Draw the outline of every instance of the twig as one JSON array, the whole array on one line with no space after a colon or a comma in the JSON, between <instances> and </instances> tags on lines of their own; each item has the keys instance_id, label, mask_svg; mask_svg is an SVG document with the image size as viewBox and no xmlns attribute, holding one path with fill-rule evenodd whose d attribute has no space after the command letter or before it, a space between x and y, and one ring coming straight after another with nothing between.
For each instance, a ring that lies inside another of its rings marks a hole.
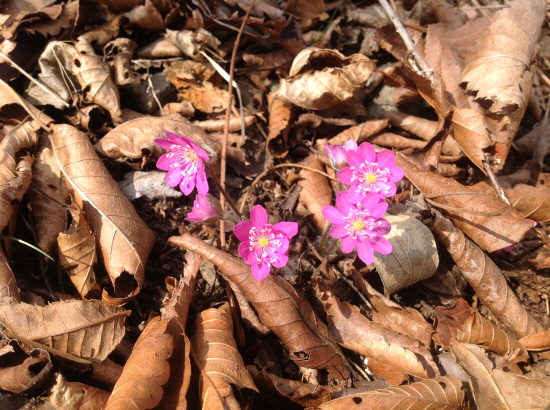
<instances>
[{"instance_id":1,"label":"twig","mask_svg":"<svg viewBox=\"0 0 550 410\"><path fill-rule=\"evenodd\" d=\"M243 218L241 213L222 185L218 179L215 174L215 171L210 163L208 163L211 175L224 198L227 199L228 203L233 210L237 215L239 218Z\"/></svg>"},{"instance_id":2,"label":"twig","mask_svg":"<svg viewBox=\"0 0 550 410\"><path fill-rule=\"evenodd\" d=\"M153 84L151 78L151 76L148 76L148 82L149 88L153 97L159 108L162 117L163 115L164 117L164 113L162 105L156 95Z\"/></svg>"},{"instance_id":3,"label":"twig","mask_svg":"<svg viewBox=\"0 0 550 410\"><path fill-rule=\"evenodd\" d=\"M499 198L508 205L512 207L511 203L497 179L492 169L490 164L492 159L491 155L488 153L484 153L485 159L481 162Z\"/></svg>"},{"instance_id":4,"label":"twig","mask_svg":"<svg viewBox=\"0 0 550 410\"><path fill-rule=\"evenodd\" d=\"M228 94L226 114L222 146L220 169L220 190L224 190L226 174L227 152L227 145L228 139L230 118L231 112L230 108L232 103L233 95L232 96L236 56L239 43L247 20L256 1L257 0L253 0L248 8L236 38L231 58L228 87ZM221 248L225 250L226 245L225 234L225 224L223 218L220 222L220 234ZM223 194L220 198L220 203L223 211L225 207L225 197Z\"/></svg>"},{"instance_id":5,"label":"twig","mask_svg":"<svg viewBox=\"0 0 550 410\"><path fill-rule=\"evenodd\" d=\"M11 66L17 70L26 77L32 82L39 87L44 91L49 94L53 97L61 102L66 108L70 108L70 104L69 104L64 100L56 93L45 85L31 76L22 68L18 65L9 57L4 53L0 50L0 56L6 60Z\"/></svg>"},{"instance_id":6,"label":"twig","mask_svg":"<svg viewBox=\"0 0 550 410\"><path fill-rule=\"evenodd\" d=\"M408 58L409 62L414 70L420 75L433 81L433 71L427 64L421 55L417 51L415 46L403 25L388 2L387 0L378 0L380 4L388 16L393 25L405 44L408 54L412 59Z\"/></svg>"}]
</instances>

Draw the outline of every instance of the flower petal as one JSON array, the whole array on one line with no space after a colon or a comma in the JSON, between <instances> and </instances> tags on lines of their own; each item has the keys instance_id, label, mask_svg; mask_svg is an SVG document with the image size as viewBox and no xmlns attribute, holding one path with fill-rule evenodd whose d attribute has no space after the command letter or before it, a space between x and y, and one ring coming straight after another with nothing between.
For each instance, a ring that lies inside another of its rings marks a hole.
<instances>
[{"instance_id":1,"label":"flower petal","mask_svg":"<svg viewBox=\"0 0 550 410\"><path fill-rule=\"evenodd\" d=\"M359 257L364 263L368 265L372 263L374 260L374 255L372 247L370 243L366 241L358 241L357 244L357 252Z\"/></svg>"},{"instance_id":2,"label":"flower petal","mask_svg":"<svg viewBox=\"0 0 550 410\"><path fill-rule=\"evenodd\" d=\"M345 143L344 148L347 151L357 151L358 147L357 143L355 140L351 139L352 140L349 140Z\"/></svg>"},{"instance_id":3,"label":"flower petal","mask_svg":"<svg viewBox=\"0 0 550 410\"><path fill-rule=\"evenodd\" d=\"M268 222L268 215L266 210L260 205L255 205L250 212L250 218L254 226L261 228L263 228Z\"/></svg>"},{"instance_id":4,"label":"flower petal","mask_svg":"<svg viewBox=\"0 0 550 410\"><path fill-rule=\"evenodd\" d=\"M168 140L174 141L178 141L179 144L179 136L176 134L170 131L165 131L165 135Z\"/></svg>"},{"instance_id":5,"label":"flower petal","mask_svg":"<svg viewBox=\"0 0 550 410\"><path fill-rule=\"evenodd\" d=\"M377 185L380 189L380 193L385 196L388 197L394 196L397 190L397 189L396 185L392 183L378 182Z\"/></svg>"},{"instance_id":6,"label":"flower petal","mask_svg":"<svg viewBox=\"0 0 550 410\"><path fill-rule=\"evenodd\" d=\"M252 274L255 278L256 280L260 281L264 279L269 275L270 271L270 265L263 261L258 264L252 264L251 268Z\"/></svg>"},{"instance_id":7,"label":"flower petal","mask_svg":"<svg viewBox=\"0 0 550 410\"><path fill-rule=\"evenodd\" d=\"M273 244L272 247L276 252L283 253L287 251L289 247L289 240L285 238L277 238L279 245L277 245Z\"/></svg>"},{"instance_id":8,"label":"flower petal","mask_svg":"<svg viewBox=\"0 0 550 410\"><path fill-rule=\"evenodd\" d=\"M198 164L198 168L196 174L196 183L197 191L201 194L207 194L209 190L209 186L207 180L204 164L201 160Z\"/></svg>"},{"instance_id":9,"label":"flower petal","mask_svg":"<svg viewBox=\"0 0 550 410\"><path fill-rule=\"evenodd\" d=\"M377 226L374 229L375 232L380 235L384 235L388 234L391 230L391 226L390 222L383 218L379 218L377 222L381 224Z\"/></svg>"},{"instance_id":10,"label":"flower petal","mask_svg":"<svg viewBox=\"0 0 550 410\"><path fill-rule=\"evenodd\" d=\"M358 148L358 153L362 158L362 160L371 163L376 163L377 161L377 156L374 148L373 145L367 142L363 142Z\"/></svg>"},{"instance_id":11,"label":"flower petal","mask_svg":"<svg viewBox=\"0 0 550 410\"><path fill-rule=\"evenodd\" d=\"M375 208L376 206L382 202L385 202L385 198L380 194L379 193L371 192L364 196L360 203L361 208L366 209L372 214L371 210ZM380 216L375 216L378 217Z\"/></svg>"},{"instance_id":12,"label":"flower petal","mask_svg":"<svg viewBox=\"0 0 550 410\"><path fill-rule=\"evenodd\" d=\"M205 161L209 161L210 159L206 151L191 139L188 139L188 143L191 147L196 153L198 157Z\"/></svg>"},{"instance_id":13,"label":"flower petal","mask_svg":"<svg viewBox=\"0 0 550 410\"><path fill-rule=\"evenodd\" d=\"M255 265L257 262L257 258L255 252L251 251L250 250L250 242L246 241L240 244L238 250L239 255L243 258L246 263L250 265Z\"/></svg>"},{"instance_id":14,"label":"flower petal","mask_svg":"<svg viewBox=\"0 0 550 410\"><path fill-rule=\"evenodd\" d=\"M167 171L171 169L170 167L171 165L179 160L179 157L176 156L172 153L167 153L160 156L155 167L159 168L159 169Z\"/></svg>"},{"instance_id":15,"label":"flower petal","mask_svg":"<svg viewBox=\"0 0 550 410\"><path fill-rule=\"evenodd\" d=\"M182 176L179 168L177 168L169 170L166 176L167 185L171 187L174 187L180 184L180 183L183 178L183 176Z\"/></svg>"},{"instance_id":16,"label":"flower petal","mask_svg":"<svg viewBox=\"0 0 550 410\"><path fill-rule=\"evenodd\" d=\"M185 176L181 182L180 184L180 188L183 194L186 195L190 195L193 190L195 186L194 176Z\"/></svg>"},{"instance_id":17,"label":"flower petal","mask_svg":"<svg viewBox=\"0 0 550 410\"><path fill-rule=\"evenodd\" d=\"M345 253L349 253L353 251L357 243L357 240L352 238L351 236L345 236L340 240L340 244L342 252Z\"/></svg>"},{"instance_id":18,"label":"flower petal","mask_svg":"<svg viewBox=\"0 0 550 410\"><path fill-rule=\"evenodd\" d=\"M273 254L275 260L271 262L273 266L279 268L285 266L287 263L289 258L288 257L286 254L282 253L275 252L274 255Z\"/></svg>"},{"instance_id":19,"label":"flower petal","mask_svg":"<svg viewBox=\"0 0 550 410\"><path fill-rule=\"evenodd\" d=\"M349 234L345 226L343 225L334 225L330 228L329 232L330 236L336 239L340 239Z\"/></svg>"},{"instance_id":20,"label":"flower petal","mask_svg":"<svg viewBox=\"0 0 550 410\"><path fill-rule=\"evenodd\" d=\"M364 197L363 191L357 188L357 186L352 186L345 192L346 196L346 199L349 203L354 204L361 202Z\"/></svg>"},{"instance_id":21,"label":"flower petal","mask_svg":"<svg viewBox=\"0 0 550 410\"><path fill-rule=\"evenodd\" d=\"M345 215L342 214L339 210L332 206L327 205L322 208L322 212L324 217L330 222L336 224L343 224L345 223L344 219Z\"/></svg>"},{"instance_id":22,"label":"flower petal","mask_svg":"<svg viewBox=\"0 0 550 410\"><path fill-rule=\"evenodd\" d=\"M174 145L174 142L171 141L166 139L154 139L154 142L160 147L164 149L169 150L172 145Z\"/></svg>"},{"instance_id":23,"label":"flower petal","mask_svg":"<svg viewBox=\"0 0 550 410\"><path fill-rule=\"evenodd\" d=\"M353 175L353 172L349 166L343 168L339 171L338 172L337 177L341 183L342 183L346 185L352 185L353 183L352 179Z\"/></svg>"},{"instance_id":24,"label":"flower petal","mask_svg":"<svg viewBox=\"0 0 550 410\"><path fill-rule=\"evenodd\" d=\"M391 253L392 251L392 246L390 242L385 238L380 236L381 237L377 237L375 242L371 241L371 245L374 250L379 253L382 254L386 255Z\"/></svg>"},{"instance_id":25,"label":"flower petal","mask_svg":"<svg viewBox=\"0 0 550 410\"><path fill-rule=\"evenodd\" d=\"M295 222L281 222L274 225L273 226L274 230L283 232L286 237L290 239L291 238L295 236L298 232L298 224Z\"/></svg>"},{"instance_id":26,"label":"flower petal","mask_svg":"<svg viewBox=\"0 0 550 410\"><path fill-rule=\"evenodd\" d=\"M390 182L396 182L402 180L404 176L404 172L402 168L397 166L391 166L389 168L391 172L390 178Z\"/></svg>"},{"instance_id":27,"label":"flower petal","mask_svg":"<svg viewBox=\"0 0 550 410\"><path fill-rule=\"evenodd\" d=\"M388 150L383 150L378 153L376 158L377 162L381 168L393 166L395 163L395 154L392 152Z\"/></svg>"},{"instance_id":28,"label":"flower petal","mask_svg":"<svg viewBox=\"0 0 550 410\"><path fill-rule=\"evenodd\" d=\"M359 154L359 150L358 152L352 151L351 150L346 152L347 161L350 166L357 168L359 168L364 161L364 158ZM359 149L360 151L360 146Z\"/></svg>"},{"instance_id":29,"label":"flower petal","mask_svg":"<svg viewBox=\"0 0 550 410\"><path fill-rule=\"evenodd\" d=\"M347 200L347 196L346 192L341 192L337 194L336 199L336 203L338 210L344 215L342 216L347 216L353 211L357 210L357 207L353 205Z\"/></svg>"},{"instance_id":30,"label":"flower petal","mask_svg":"<svg viewBox=\"0 0 550 410\"><path fill-rule=\"evenodd\" d=\"M248 241L250 233L251 228L252 229L253 225L251 222L247 221L243 221L234 226L233 231L234 235L241 241Z\"/></svg>"},{"instance_id":31,"label":"flower petal","mask_svg":"<svg viewBox=\"0 0 550 410\"><path fill-rule=\"evenodd\" d=\"M369 210L370 214L375 218L380 218L386 211L389 205L385 202L380 202L369 208Z\"/></svg>"}]
</instances>

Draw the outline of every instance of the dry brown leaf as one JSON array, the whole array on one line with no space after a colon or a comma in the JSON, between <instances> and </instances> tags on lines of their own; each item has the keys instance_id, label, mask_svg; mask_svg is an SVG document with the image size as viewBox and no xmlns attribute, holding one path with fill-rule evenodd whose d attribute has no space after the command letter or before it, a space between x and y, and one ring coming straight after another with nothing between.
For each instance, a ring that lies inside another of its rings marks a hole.
<instances>
[{"instance_id":1,"label":"dry brown leaf","mask_svg":"<svg viewBox=\"0 0 550 410\"><path fill-rule=\"evenodd\" d=\"M57 373L56 383L52 389L52 393L50 396L50 402L57 410L95 410L104 408L110 395L110 393L101 389L76 382L67 382L60 373Z\"/></svg>"},{"instance_id":2,"label":"dry brown leaf","mask_svg":"<svg viewBox=\"0 0 550 410\"><path fill-rule=\"evenodd\" d=\"M82 95L85 102L99 105L109 111L115 123L119 123L121 113L119 92L112 78L109 65L103 61L101 57L95 54L89 38L85 36L80 36L75 46L77 53L72 62L72 71L78 80L82 90Z\"/></svg>"},{"instance_id":3,"label":"dry brown leaf","mask_svg":"<svg viewBox=\"0 0 550 410\"><path fill-rule=\"evenodd\" d=\"M426 221L426 225L433 231L435 237L445 246L466 279L472 287L481 301L495 317L495 318L518 337L523 337L527 335L541 332L542 328L528 313L516 295L508 285L502 272L488 256L476 245L470 240L465 237L464 233L451 222L443 217L436 210L432 210L433 220Z\"/></svg>"},{"instance_id":4,"label":"dry brown leaf","mask_svg":"<svg viewBox=\"0 0 550 410\"><path fill-rule=\"evenodd\" d=\"M480 194L470 187L465 186L454 180L439 175L433 172L420 170L403 156L397 155L395 164L403 168L405 175L423 194L427 198L442 206L455 225L465 233L482 248L490 253L520 241L528 230L532 227L532 222L527 220L520 214L498 199L486 195Z\"/></svg>"},{"instance_id":5,"label":"dry brown leaf","mask_svg":"<svg viewBox=\"0 0 550 410\"><path fill-rule=\"evenodd\" d=\"M334 338L344 347L355 351L367 357L372 358L391 366L396 370L421 378L429 378L439 374L437 367L427 349L420 344L417 340L373 322L362 315L357 307L346 302L341 302L334 296L327 293L323 299L328 316L329 329Z\"/></svg>"},{"instance_id":6,"label":"dry brown leaf","mask_svg":"<svg viewBox=\"0 0 550 410\"><path fill-rule=\"evenodd\" d=\"M422 149L427 146L427 142L409 138L406 138L397 134L386 132L382 132L371 137L367 139L368 142L385 147L388 147L400 150L409 148L418 149Z\"/></svg>"},{"instance_id":7,"label":"dry brown leaf","mask_svg":"<svg viewBox=\"0 0 550 410\"><path fill-rule=\"evenodd\" d=\"M38 246L48 254L52 253L54 247L57 241L58 234L67 228L67 212L64 206L70 199L70 194L66 183L62 178L62 173L52 152L51 147L51 142L47 137L41 140L41 146L36 156L32 171L32 182L29 188L29 199L33 214L38 238Z\"/></svg>"},{"instance_id":8,"label":"dry brown leaf","mask_svg":"<svg viewBox=\"0 0 550 410\"><path fill-rule=\"evenodd\" d=\"M327 386L316 384L299 382L299 381L285 379L269 373L263 369L259 371L256 366L251 365L246 367L256 383L263 391L264 389L276 394L282 395L303 406L318 406L336 397L336 393L342 390L344 386Z\"/></svg>"},{"instance_id":9,"label":"dry brown leaf","mask_svg":"<svg viewBox=\"0 0 550 410\"><path fill-rule=\"evenodd\" d=\"M131 201L144 196L150 199L166 198L173 197L180 197L183 195L181 191L172 187L169 187L166 182L166 172L160 171L151 171L147 172L137 171L132 171L124 174L124 180L118 182L118 185L124 195Z\"/></svg>"},{"instance_id":10,"label":"dry brown leaf","mask_svg":"<svg viewBox=\"0 0 550 410\"><path fill-rule=\"evenodd\" d=\"M92 370L91 379L104 385L112 389L116 383L122 373L123 366L117 364L107 358L103 361L99 363L92 363Z\"/></svg>"},{"instance_id":11,"label":"dry brown leaf","mask_svg":"<svg viewBox=\"0 0 550 410\"><path fill-rule=\"evenodd\" d=\"M532 155L533 161L543 167L545 157L550 151L550 122L549 117L545 116L542 121L536 124L530 132L515 140L514 145L522 155Z\"/></svg>"},{"instance_id":12,"label":"dry brown leaf","mask_svg":"<svg viewBox=\"0 0 550 410\"><path fill-rule=\"evenodd\" d=\"M156 59L163 58L180 57L185 54L169 40L165 38L161 38L149 43L136 51L136 56L141 59Z\"/></svg>"},{"instance_id":13,"label":"dry brown leaf","mask_svg":"<svg viewBox=\"0 0 550 410\"><path fill-rule=\"evenodd\" d=\"M271 275L262 281L257 281L251 274L250 267L240 260L210 245L188 233L184 233L182 236L169 238L170 242L196 253L215 264L227 279L238 285L256 310L261 321L265 325L280 338L287 347L289 357L302 367L328 369L332 376L341 381L349 378L350 372L344 361L343 354L323 323L317 318L307 300L301 296L290 284L280 277Z\"/></svg>"},{"instance_id":14,"label":"dry brown leaf","mask_svg":"<svg viewBox=\"0 0 550 410\"><path fill-rule=\"evenodd\" d=\"M436 272L430 279L423 281L420 285L428 289L433 299L439 304L447 306L452 304L462 297L466 297L468 284L454 263L450 269L441 262Z\"/></svg>"},{"instance_id":15,"label":"dry brown leaf","mask_svg":"<svg viewBox=\"0 0 550 410\"><path fill-rule=\"evenodd\" d=\"M288 152L287 145L288 137L295 112L294 106L290 103L281 98L276 94L270 93L268 96L269 126L269 131L267 141L267 147L271 155L275 158L285 157Z\"/></svg>"},{"instance_id":16,"label":"dry brown leaf","mask_svg":"<svg viewBox=\"0 0 550 410\"><path fill-rule=\"evenodd\" d=\"M146 0L145 4L141 4L124 14L124 15L129 21L132 26L136 26L145 30L164 30L165 28L163 18L161 14L150 0Z\"/></svg>"},{"instance_id":17,"label":"dry brown leaf","mask_svg":"<svg viewBox=\"0 0 550 410\"><path fill-rule=\"evenodd\" d=\"M116 85L119 86L131 84L140 84L142 76L132 70L131 65L132 56L137 46L135 42L127 38L116 38L105 45L104 50L105 58L112 68L114 73L114 80Z\"/></svg>"},{"instance_id":18,"label":"dry brown leaf","mask_svg":"<svg viewBox=\"0 0 550 410\"><path fill-rule=\"evenodd\" d=\"M522 410L532 408L545 408L550 402L550 386L539 380L531 379L524 376L500 370L493 370L493 363L488 360L482 360L465 346L457 342L452 342L451 351L461 369L469 376L475 401L479 410Z\"/></svg>"},{"instance_id":19,"label":"dry brown leaf","mask_svg":"<svg viewBox=\"0 0 550 410\"><path fill-rule=\"evenodd\" d=\"M328 143L330 145L345 145L346 142L353 139L359 144L363 142L372 136L380 132L388 127L389 121L385 119L380 120L374 120L365 122L348 128L327 141L323 140L318 141L317 146L319 150L324 150L323 143Z\"/></svg>"},{"instance_id":20,"label":"dry brown leaf","mask_svg":"<svg viewBox=\"0 0 550 410\"><path fill-rule=\"evenodd\" d=\"M60 351L84 358L103 361L122 339L125 333L124 320L131 312L118 307L110 306L100 301L94 300L66 300L43 306L30 305L25 303L12 303L0 305L0 322L7 330L11 334L44 344Z\"/></svg>"},{"instance_id":21,"label":"dry brown leaf","mask_svg":"<svg viewBox=\"0 0 550 410\"><path fill-rule=\"evenodd\" d=\"M189 359L190 343L184 332L187 315L201 259L189 251L186 256L186 264L182 275L165 305L162 317L156 317L150 320L134 346L132 353L125 365L122 373L115 386L105 409L110 410L116 409L125 410L150 409L156 407L165 410L174 410L187 407L185 397L191 378L191 368Z\"/></svg>"},{"instance_id":22,"label":"dry brown leaf","mask_svg":"<svg viewBox=\"0 0 550 410\"><path fill-rule=\"evenodd\" d=\"M435 241L429 229L421 222L412 216L404 214L396 215L389 214L384 216L391 224L391 231L385 236L392 245L392 252L387 255L377 254L374 264L382 280L386 293L391 294L399 290L410 286L422 280L427 279L434 274L439 264L439 257Z\"/></svg>"},{"instance_id":23,"label":"dry brown leaf","mask_svg":"<svg viewBox=\"0 0 550 410\"><path fill-rule=\"evenodd\" d=\"M215 120L195 121L191 124L202 129L207 132L212 133L219 132L223 133L225 126L225 119L219 119ZM229 123L229 132L236 132L241 130L241 121L240 117L232 116L231 115ZM251 125L255 122L256 118L255 116L245 116L244 121L245 127L249 127Z\"/></svg>"},{"instance_id":24,"label":"dry brown leaf","mask_svg":"<svg viewBox=\"0 0 550 410\"><path fill-rule=\"evenodd\" d=\"M211 308L198 314L195 326L195 330L192 340L192 347L197 364L201 372L200 380L201 384L201 401L203 409L211 410L238 409L242 408L234 394L233 388L242 389L246 388L258 391L250 375L246 369L243 359L237 349L236 343L233 337L233 324L228 303L216 308Z\"/></svg>"},{"instance_id":25,"label":"dry brown leaf","mask_svg":"<svg viewBox=\"0 0 550 410\"><path fill-rule=\"evenodd\" d=\"M318 110L327 109L354 96L355 92L365 86L376 65L376 61L359 54L346 57L335 50L309 48L302 51L295 57L289 76L281 80L281 86L279 90L279 94L294 104L303 108Z\"/></svg>"},{"instance_id":26,"label":"dry brown leaf","mask_svg":"<svg viewBox=\"0 0 550 410\"><path fill-rule=\"evenodd\" d=\"M142 159L141 168L148 162L156 161L164 152L153 140L157 138L165 138L164 131L169 131L179 135L186 136L201 146L210 146L215 152L219 152L221 146L205 132L199 128L177 120L169 118L144 117L128 121L117 127L102 138L95 146L96 150L102 155L117 159L123 157L134 159Z\"/></svg>"},{"instance_id":27,"label":"dry brown leaf","mask_svg":"<svg viewBox=\"0 0 550 410\"><path fill-rule=\"evenodd\" d=\"M327 205L331 205L333 193L326 177L316 172L306 169L300 169L299 174L302 179L298 181L298 185L302 187L299 197L300 202L312 213L311 217L312 221L317 228L322 230L327 222L322 213L322 208ZM323 172L325 171L325 167L316 155L311 155L301 162L304 165Z\"/></svg>"},{"instance_id":28,"label":"dry brown leaf","mask_svg":"<svg viewBox=\"0 0 550 410\"><path fill-rule=\"evenodd\" d=\"M358 410L362 409L377 410L393 409L397 410L416 409L445 410L468 410L463 406L464 400L464 392L461 382L457 379L451 376L437 377L412 384L408 386L391 387L370 392L358 393L343 397L323 404L316 409L321 410ZM313 410L312 407L307 410Z\"/></svg>"},{"instance_id":29,"label":"dry brown leaf","mask_svg":"<svg viewBox=\"0 0 550 410\"><path fill-rule=\"evenodd\" d=\"M50 382L52 377L53 365L48 352L41 349L32 349L29 354L23 350L16 340L10 340L3 348L5 353L0 356L0 390L8 391L13 393L32 392L38 392L47 387Z\"/></svg>"},{"instance_id":30,"label":"dry brown leaf","mask_svg":"<svg viewBox=\"0 0 550 410\"><path fill-rule=\"evenodd\" d=\"M70 125L52 125L52 143L55 155L65 178L74 192L75 198L86 214L88 222L95 235L96 241L102 260L114 286L114 297L103 291L103 298L117 304L124 303L139 292L144 280L144 269L148 255L154 243L154 234L139 217L132 204L120 191L116 183L97 155L86 135Z\"/></svg>"},{"instance_id":31,"label":"dry brown leaf","mask_svg":"<svg viewBox=\"0 0 550 410\"><path fill-rule=\"evenodd\" d=\"M438 325L436 329L439 335L438 342L447 349L450 344L451 336L460 342L480 345L485 346L488 350L498 354L515 363L528 360L529 356L526 350L517 340L510 337L502 330L493 325L490 321L482 317L480 313L471 309L462 298L454 307L449 309L437 307L436 312L454 319L455 325L455 329L449 333L441 333L439 330L439 324L450 325L449 321L436 320ZM446 335L445 340L440 336Z\"/></svg>"},{"instance_id":32,"label":"dry brown leaf","mask_svg":"<svg viewBox=\"0 0 550 410\"><path fill-rule=\"evenodd\" d=\"M526 336L520 339L520 343L529 351L535 351L546 350L550 348L550 329L547 329L546 331L539 333Z\"/></svg>"},{"instance_id":33,"label":"dry brown leaf","mask_svg":"<svg viewBox=\"0 0 550 410\"><path fill-rule=\"evenodd\" d=\"M82 298L90 297L89 293L96 290L98 297L100 289L95 277L93 266L97 260L95 237L91 231L82 211L76 202L67 208L71 214L72 218L71 226L64 232L59 234L57 239L59 256L59 265L68 275L79 294Z\"/></svg>"},{"instance_id":34,"label":"dry brown leaf","mask_svg":"<svg viewBox=\"0 0 550 410\"><path fill-rule=\"evenodd\" d=\"M8 259L5 254L3 249L0 245L0 297L9 297L13 298L18 301L20 301L20 295L18 286L13 272L9 263Z\"/></svg>"}]
</instances>

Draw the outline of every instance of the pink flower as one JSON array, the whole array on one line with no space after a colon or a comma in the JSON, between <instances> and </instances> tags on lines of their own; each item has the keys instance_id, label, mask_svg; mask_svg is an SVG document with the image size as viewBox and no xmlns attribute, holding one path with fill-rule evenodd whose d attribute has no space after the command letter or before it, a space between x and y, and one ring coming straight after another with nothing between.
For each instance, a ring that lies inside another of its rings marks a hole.
<instances>
[{"instance_id":1,"label":"pink flower","mask_svg":"<svg viewBox=\"0 0 550 410\"><path fill-rule=\"evenodd\" d=\"M166 139L155 139L155 143L161 147L170 151L160 157L157 163L157 167L168 172L166 176L168 186L173 187L179 185L181 190L185 195L189 195L193 190L196 185L199 194L207 194L209 190L205 169L204 162L209 160L208 153L187 137L177 135L169 131L165 131Z\"/></svg>"},{"instance_id":2,"label":"pink flower","mask_svg":"<svg viewBox=\"0 0 550 410\"><path fill-rule=\"evenodd\" d=\"M245 221L239 223L233 228L233 232L238 239L242 242L239 247L238 251L240 256L250 265L253 276L260 282L269 275L271 266L282 267L286 265L288 261L287 251L289 246L289 239L296 235L298 231L298 224L294 222L282 222L272 225L268 223L268 215L265 209L260 204L252 208L250 214L251 222Z\"/></svg>"},{"instance_id":3,"label":"pink flower","mask_svg":"<svg viewBox=\"0 0 550 410\"><path fill-rule=\"evenodd\" d=\"M351 150L346 152L347 161L349 165L338 172L338 178L343 184L352 185L347 192L347 200L352 203L358 203L370 192L379 193L385 197L389 197L395 194L397 188L394 183L402 179L404 175L403 171L399 166L394 166L395 160L395 155L390 151L384 150L376 154L373 146L369 143L362 143L356 152Z\"/></svg>"},{"instance_id":4,"label":"pink flower","mask_svg":"<svg viewBox=\"0 0 550 410\"><path fill-rule=\"evenodd\" d=\"M216 207L221 208L216 204L217 200L215 198L207 194L208 195L197 194L194 202L192 210L187 216L186 221L195 222L200 222L202 221L219 219L221 212L216 209Z\"/></svg>"},{"instance_id":5,"label":"pink flower","mask_svg":"<svg viewBox=\"0 0 550 410\"><path fill-rule=\"evenodd\" d=\"M367 265L372 263L374 259L373 250L385 255L392 252L392 245L382 236L390 232L391 226L389 222L381 217L385 212L388 206L383 197L376 193L368 193L359 204L351 204L346 197L346 192L340 192L336 198L337 208L330 206L325 206L322 211L326 219L334 224L330 229L329 233L333 238L340 239L341 252L350 253L356 248L359 258Z\"/></svg>"},{"instance_id":6,"label":"pink flower","mask_svg":"<svg viewBox=\"0 0 550 410\"><path fill-rule=\"evenodd\" d=\"M358 148L356 140L350 140L345 143L344 147L336 144L331 146L324 143L325 151L329 157L332 169L338 170L347 165L347 156L346 158L347 151L357 151Z\"/></svg>"}]
</instances>

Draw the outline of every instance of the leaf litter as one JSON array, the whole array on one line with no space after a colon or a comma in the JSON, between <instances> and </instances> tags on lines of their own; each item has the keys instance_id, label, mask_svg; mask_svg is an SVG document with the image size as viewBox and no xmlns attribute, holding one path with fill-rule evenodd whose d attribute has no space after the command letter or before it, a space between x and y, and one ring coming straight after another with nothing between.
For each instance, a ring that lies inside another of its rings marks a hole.
<instances>
[{"instance_id":1,"label":"leaf litter","mask_svg":"<svg viewBox=\"0 0 550 410\"><path fill-rule=\"evenodd\" d=\"M550 338L548 166L549 59L543 0L512 0L509 4L441 1L396 3L395 27L383 7L371 3L312 1L139 1L81 0L66 4L54 1L6 2L1 11L0 82L0 391L49 398L32 407L47 409L273 409L399 409L403 408L542 409L550 405ZM8 236L33 244L54 258L53 262ZM242 97L235 99L228 91L228 80Z\"/></svg>"}]
</instances>

